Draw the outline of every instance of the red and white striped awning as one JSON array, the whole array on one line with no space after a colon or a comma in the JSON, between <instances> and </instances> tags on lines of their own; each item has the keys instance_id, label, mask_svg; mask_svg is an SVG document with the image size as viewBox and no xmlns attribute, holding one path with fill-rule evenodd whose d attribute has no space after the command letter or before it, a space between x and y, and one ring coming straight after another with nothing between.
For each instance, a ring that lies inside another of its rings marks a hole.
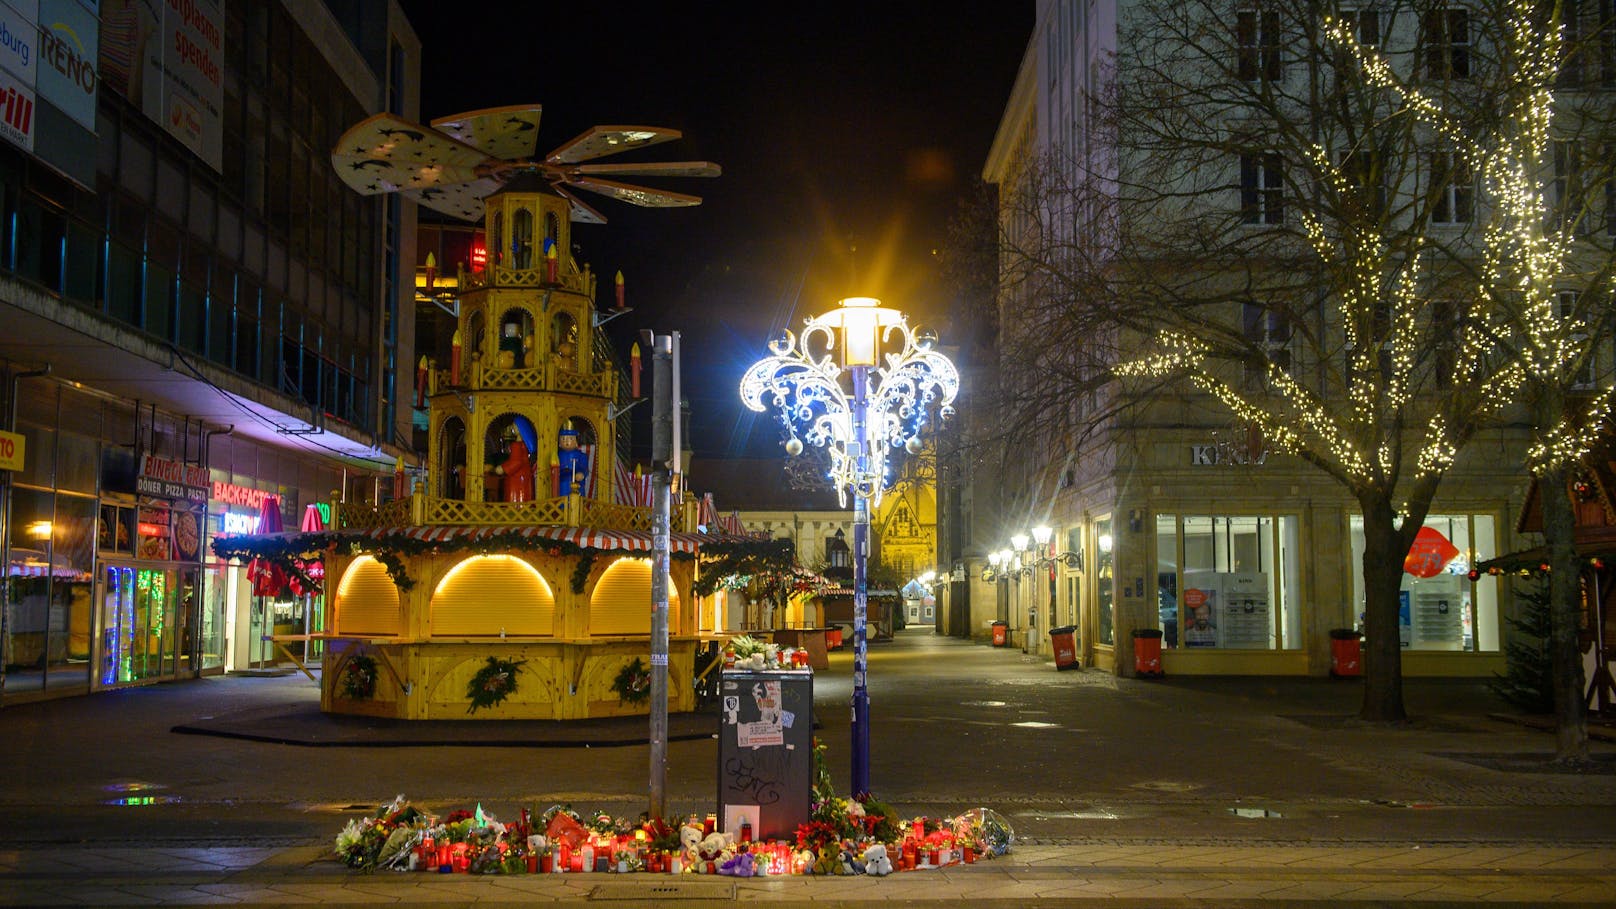
<instances>
[{"instance_id":1,"label":"red and white striped awning","mask_svg":"<svg viewBox=\"0 0 1616 909\"><path fill-rule=\"evenodd\" d=\"M444 542L452 540L477 540L511 536L533 540L537 546L545 541L564 541L584 549L608 551L652 551L654 538L649 531L618 530L526 525L469 526L451 525L423 525L402 527L380 527L359 531L354 535L375 540L400 538L423 542ZM669 548L671 552L695 553L700 545L717 541L721 538L706 534L669 532Z\"/></svg>"}]
</instances>

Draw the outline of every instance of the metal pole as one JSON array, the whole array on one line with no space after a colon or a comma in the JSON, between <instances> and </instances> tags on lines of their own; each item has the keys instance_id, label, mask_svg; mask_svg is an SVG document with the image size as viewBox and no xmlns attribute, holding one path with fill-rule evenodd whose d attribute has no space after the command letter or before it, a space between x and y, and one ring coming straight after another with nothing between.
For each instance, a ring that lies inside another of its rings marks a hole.
<instances>
[{"instance_id":1,"label":"metal pole","mask_svg":"<svg viewBox=\"0 0 1616 909\"><path fill-rule=\"evenodd\" d=\"M651 651L649 731L650 815L658 820L666 816L665 780L667 771L669 599L671 479L670 463L677 453L673 446L675 420L672 377L674 356L671 336L652 336L653 365L652 412L653 507L652 521L653 561L650 647Z\"/></svg>"},{"instance_id":2,"label":"metal pole","mask_svg":"<svg viewBox=\"0 0 1616 909\"><path fill-rule=\"evenodd\" d=\"M869 700L866 686L867 664L867 567L869 524L869 502L862 484L866 482L869 464L867 430L868 367L856 366L851 368L853 391L852 414L852 439L856 449L858 487L854 491L854 524L853 543L855 596L854 601L854 669L852 705L852 794L857 797L870 793L869 768L870 753Z\"/></svg>"}]
</instances>

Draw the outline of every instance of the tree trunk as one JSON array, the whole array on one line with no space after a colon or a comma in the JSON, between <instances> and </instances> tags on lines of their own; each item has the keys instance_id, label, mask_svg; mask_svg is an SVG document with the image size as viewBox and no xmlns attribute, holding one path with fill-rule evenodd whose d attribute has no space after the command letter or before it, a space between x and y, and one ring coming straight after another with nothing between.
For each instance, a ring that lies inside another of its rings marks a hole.
<instances>
[{"instance_id":1,"label":"tree trunk","mask_svg":"<svg viewBox=\"0 0 1616 909\"><path fill-rule=\"evenodd\" d=\"M1581 610L1580 566L1574 547L1574 516L1569 494L1571 465L1560 460L1536 474L1550 574L1550 660L1556 734L1556 762L1577 764L1589 760L1589 752L1583 670L1579 637ZM1563 406L1553 388L1539 396L1539 426L1555 426Z\"/></svg>"},{"instance_id":2,"label":"tree trunk","mask_svg":"<svg viewBox=\"0 0 1616 909\"><path fill-rule=\"evenodd\" d=\"M1359 716L1364 721L1385 723L1406 721L1402 689L1400 627L1400 588L1408 536L1400 532L1394 524L1395 511L1385 497L1365 496L1360 498L1364 523L1364 551L1362 577L1365 593L1365 611L1364 696Z\"/></svg>"}]
</instances>

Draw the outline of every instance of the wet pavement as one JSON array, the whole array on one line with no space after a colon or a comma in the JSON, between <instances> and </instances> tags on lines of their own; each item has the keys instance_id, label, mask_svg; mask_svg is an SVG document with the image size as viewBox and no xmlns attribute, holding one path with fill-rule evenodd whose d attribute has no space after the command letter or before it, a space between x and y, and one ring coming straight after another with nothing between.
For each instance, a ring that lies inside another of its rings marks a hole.
<instances>
[{"instance_id":1,"label":"wet pavement","mask_svg":"<svg viewBox=\"0 0 1616 909\"><path fill-rule=\"evenodd\" d=\"M0 787L0 904L351 903L375 901L719 905L758 901L849 906L863 903L1188 906L1289 905L1616 905L1616 745L1595 741L1595 767L1584 773L1553 772L1553 735L1513 720L1480 680L1405 680L1410 722L1390 729L1356 722L1361 683L1323 679L1229 678L1119 679L1099 671L1056 672L1050 662L912 629L870 649L872 788L903 814L953 815L972 807L994 808L1014 825L1018 848L1000 860L887 878L727 880L629 875L473 878L419 874L357 874L330 860L329 845L342 824L399 794L435 812L478 804L501 818L558 803L632 816L647 807L648 751L633 723L602 724L587 734L546 725L467 720L429 732L322 716L316 686L303 676L207 679L0 709L7 768ZM707 813L716 795L715 717L679 717L665 784L671 813ZM815 679L816 713L838 787L847 787L851 656L840 652Z\"/></svg>"}]
</instances>

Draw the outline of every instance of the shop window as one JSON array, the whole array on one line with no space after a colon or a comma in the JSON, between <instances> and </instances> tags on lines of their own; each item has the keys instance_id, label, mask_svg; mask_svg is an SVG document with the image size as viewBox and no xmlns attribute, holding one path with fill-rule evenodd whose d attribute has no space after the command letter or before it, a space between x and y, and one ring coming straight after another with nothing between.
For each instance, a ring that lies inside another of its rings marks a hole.
<instances>
[{"instance_id":1,"label":"shop window","mask_svg":"<svg viewBox=\"0 0 1616 909\"><path fill-rule=\"evenodd\" d=\"M1114 616L1113 611L1115 603L1114 582L1114 541L1111 518L1108 516L1095 521L1094 528L1096 547L1095 571L1096 577L1096 609L1098 622L1096 636L1098 643L1106 645L1114 645Z\"/></svg>"},{"instance_id":2,"label":"shop window","mask_svg":"<svg viewBox=\"0 0 1616 909\"><path fill-rule=\"evenodd\" d=\"M650 632L650 611L645 607L651 600L651 563L649 559L622 557L613 562L605 571L591 593L588 633L592 635L644 635ZM668 626L671 631L679 628L679 594L671 583L668 587Z\"/></svg>"},{"instance_id":3,"label":"shop window","mask_svg":"<svg viewBox=\"0 0 1616 909\"><path fill-rule=\"evenodd\" d=\"M549 636L554 634L555 602L549 585L538 571L522 559L508 555L482 555L466 559L447 572L435 591L431 603L431 631L434 636Z\"/></svg>"},{"instance_id":4,"label":"shop window","mask_svg":"<svg viewBox=\"0 0 1616 909\"><path fill-rule=\"evenodd\" d=\"M1291 516L1245 515L1157 515L1156 528L1157 569L1156 580L1157 614L1166 647L1245 649L1295 649L1302 646L1297 528L1297 520Z\"/></svg>"},{"instance_id":5,"label":"shop window","mask_svg":"<svg viewBox=\"0 0 1616 909\"><path fill-rule=\"evenodd\" d=\"M1482 514L1429 515L1405 562L1400 588L1399 625L1400 645L1404 650L1490 652L1499 650L1498 578L1484 574L1474 581L1467 578L1471 565L1496 556L1496 521L1492 515ZM1352 566L1362 566L1364 546L1363 521L1359 514L1350 517ZM1360 626L1365 606L1361 571L1352 571L1353 598Z\"/></svg>"}]
</instances>

